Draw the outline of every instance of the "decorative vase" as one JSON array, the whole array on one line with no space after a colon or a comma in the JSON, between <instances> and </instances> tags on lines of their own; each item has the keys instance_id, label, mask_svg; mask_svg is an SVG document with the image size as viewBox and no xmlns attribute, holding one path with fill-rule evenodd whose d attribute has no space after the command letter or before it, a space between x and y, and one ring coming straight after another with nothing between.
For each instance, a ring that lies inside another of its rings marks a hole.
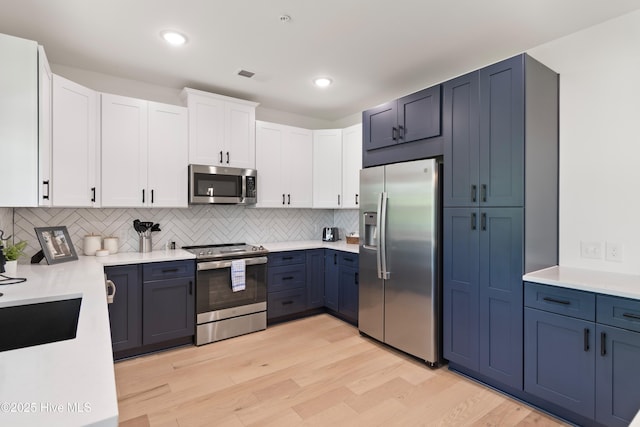
<instances>
[{"instance_id":1,"label":"decorative vase","mask_svg":"<svg viewBox=\"0 0 640 427\"><path fill-rule=\"evenodd\" d=\"M17 260L7 260L5 266L5 271L4 275L8 277L15 278L17 274Z\"/></svg>"}]
</instances>

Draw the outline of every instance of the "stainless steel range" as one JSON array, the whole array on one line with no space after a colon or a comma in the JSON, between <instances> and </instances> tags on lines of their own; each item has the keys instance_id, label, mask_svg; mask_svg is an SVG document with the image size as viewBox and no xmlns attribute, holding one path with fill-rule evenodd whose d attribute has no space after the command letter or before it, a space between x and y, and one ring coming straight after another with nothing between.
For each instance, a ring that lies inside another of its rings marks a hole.
<instances>
[{"instance_id":1,"label":"stainless steel range","mask_svg":"<svg viewBox=\"0 0 640 427\"><path fill-rule=\"evenodd\" d=\"M261 246L248 245L244 243L192 246L185 246L184 249L196 255L197 268L196 277L196 345L201 345L265 329L266 325L266 303L267 250Z\"/></svg>"}]
</instances>

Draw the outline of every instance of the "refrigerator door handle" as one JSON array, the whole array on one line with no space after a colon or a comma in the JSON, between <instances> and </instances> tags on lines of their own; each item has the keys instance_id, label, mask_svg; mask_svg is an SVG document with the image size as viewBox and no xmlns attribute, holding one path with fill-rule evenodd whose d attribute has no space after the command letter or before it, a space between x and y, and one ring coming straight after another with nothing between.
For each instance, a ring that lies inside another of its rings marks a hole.
<instances>
[{"instance_id":1,"label":"refrigerator door handle","mask_svg":"<svg viewBox=\"0 0 640 427\"><path fill-rule=\"evenodd\" d=\"M381 279L389 279L390 274L387 270L386 238L386 226L387 202L388 200L386 192L382 192L380 196L379 207L379 212L378 219L379 223L378 227L379 233L378 268L379 275L377 276Z\"/></svg>"}]
</instances>

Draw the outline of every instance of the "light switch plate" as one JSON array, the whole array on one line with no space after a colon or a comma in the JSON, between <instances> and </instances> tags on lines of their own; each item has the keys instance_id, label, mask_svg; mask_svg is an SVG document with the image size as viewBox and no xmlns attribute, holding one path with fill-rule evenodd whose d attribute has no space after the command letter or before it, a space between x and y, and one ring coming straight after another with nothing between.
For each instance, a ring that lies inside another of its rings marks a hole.
<instances>
[{"instance_id":1,"label":"light switch plate","mask_svg":"<svg viewBox=\"0 0 640 427\"><path fill-rule=\"evenodd\" d=\"M602 259L602 246L601 242L587 241L581 241L581 257L589 259Z\"/></svg>"}]
</instances>

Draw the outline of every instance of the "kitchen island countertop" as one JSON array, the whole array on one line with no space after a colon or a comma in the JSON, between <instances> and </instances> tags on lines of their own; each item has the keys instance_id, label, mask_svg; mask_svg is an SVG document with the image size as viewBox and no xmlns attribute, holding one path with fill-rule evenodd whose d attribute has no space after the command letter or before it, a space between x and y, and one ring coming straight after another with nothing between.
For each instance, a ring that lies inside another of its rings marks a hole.
<instances>
[{"instance_id":1,"label":"kitchen island countertop","mask_svg":"<svg viewBox=\"0 0 640 427\"><path fill-rule=\"evenodd\" d=\"M118 411L103 266L165 261L194 258L193 254L180 250L145 253L121 253L104 257L80 256L78 260L54 265L38 264L19 264L17 276L28 279L23 283L1 286L0 308L13 306L82 297L78 321L76 338L47 344L0 352L0 418L2 425L21 426L45 425L50 426L118 426Z\"/></svg>"}]
</instances>

